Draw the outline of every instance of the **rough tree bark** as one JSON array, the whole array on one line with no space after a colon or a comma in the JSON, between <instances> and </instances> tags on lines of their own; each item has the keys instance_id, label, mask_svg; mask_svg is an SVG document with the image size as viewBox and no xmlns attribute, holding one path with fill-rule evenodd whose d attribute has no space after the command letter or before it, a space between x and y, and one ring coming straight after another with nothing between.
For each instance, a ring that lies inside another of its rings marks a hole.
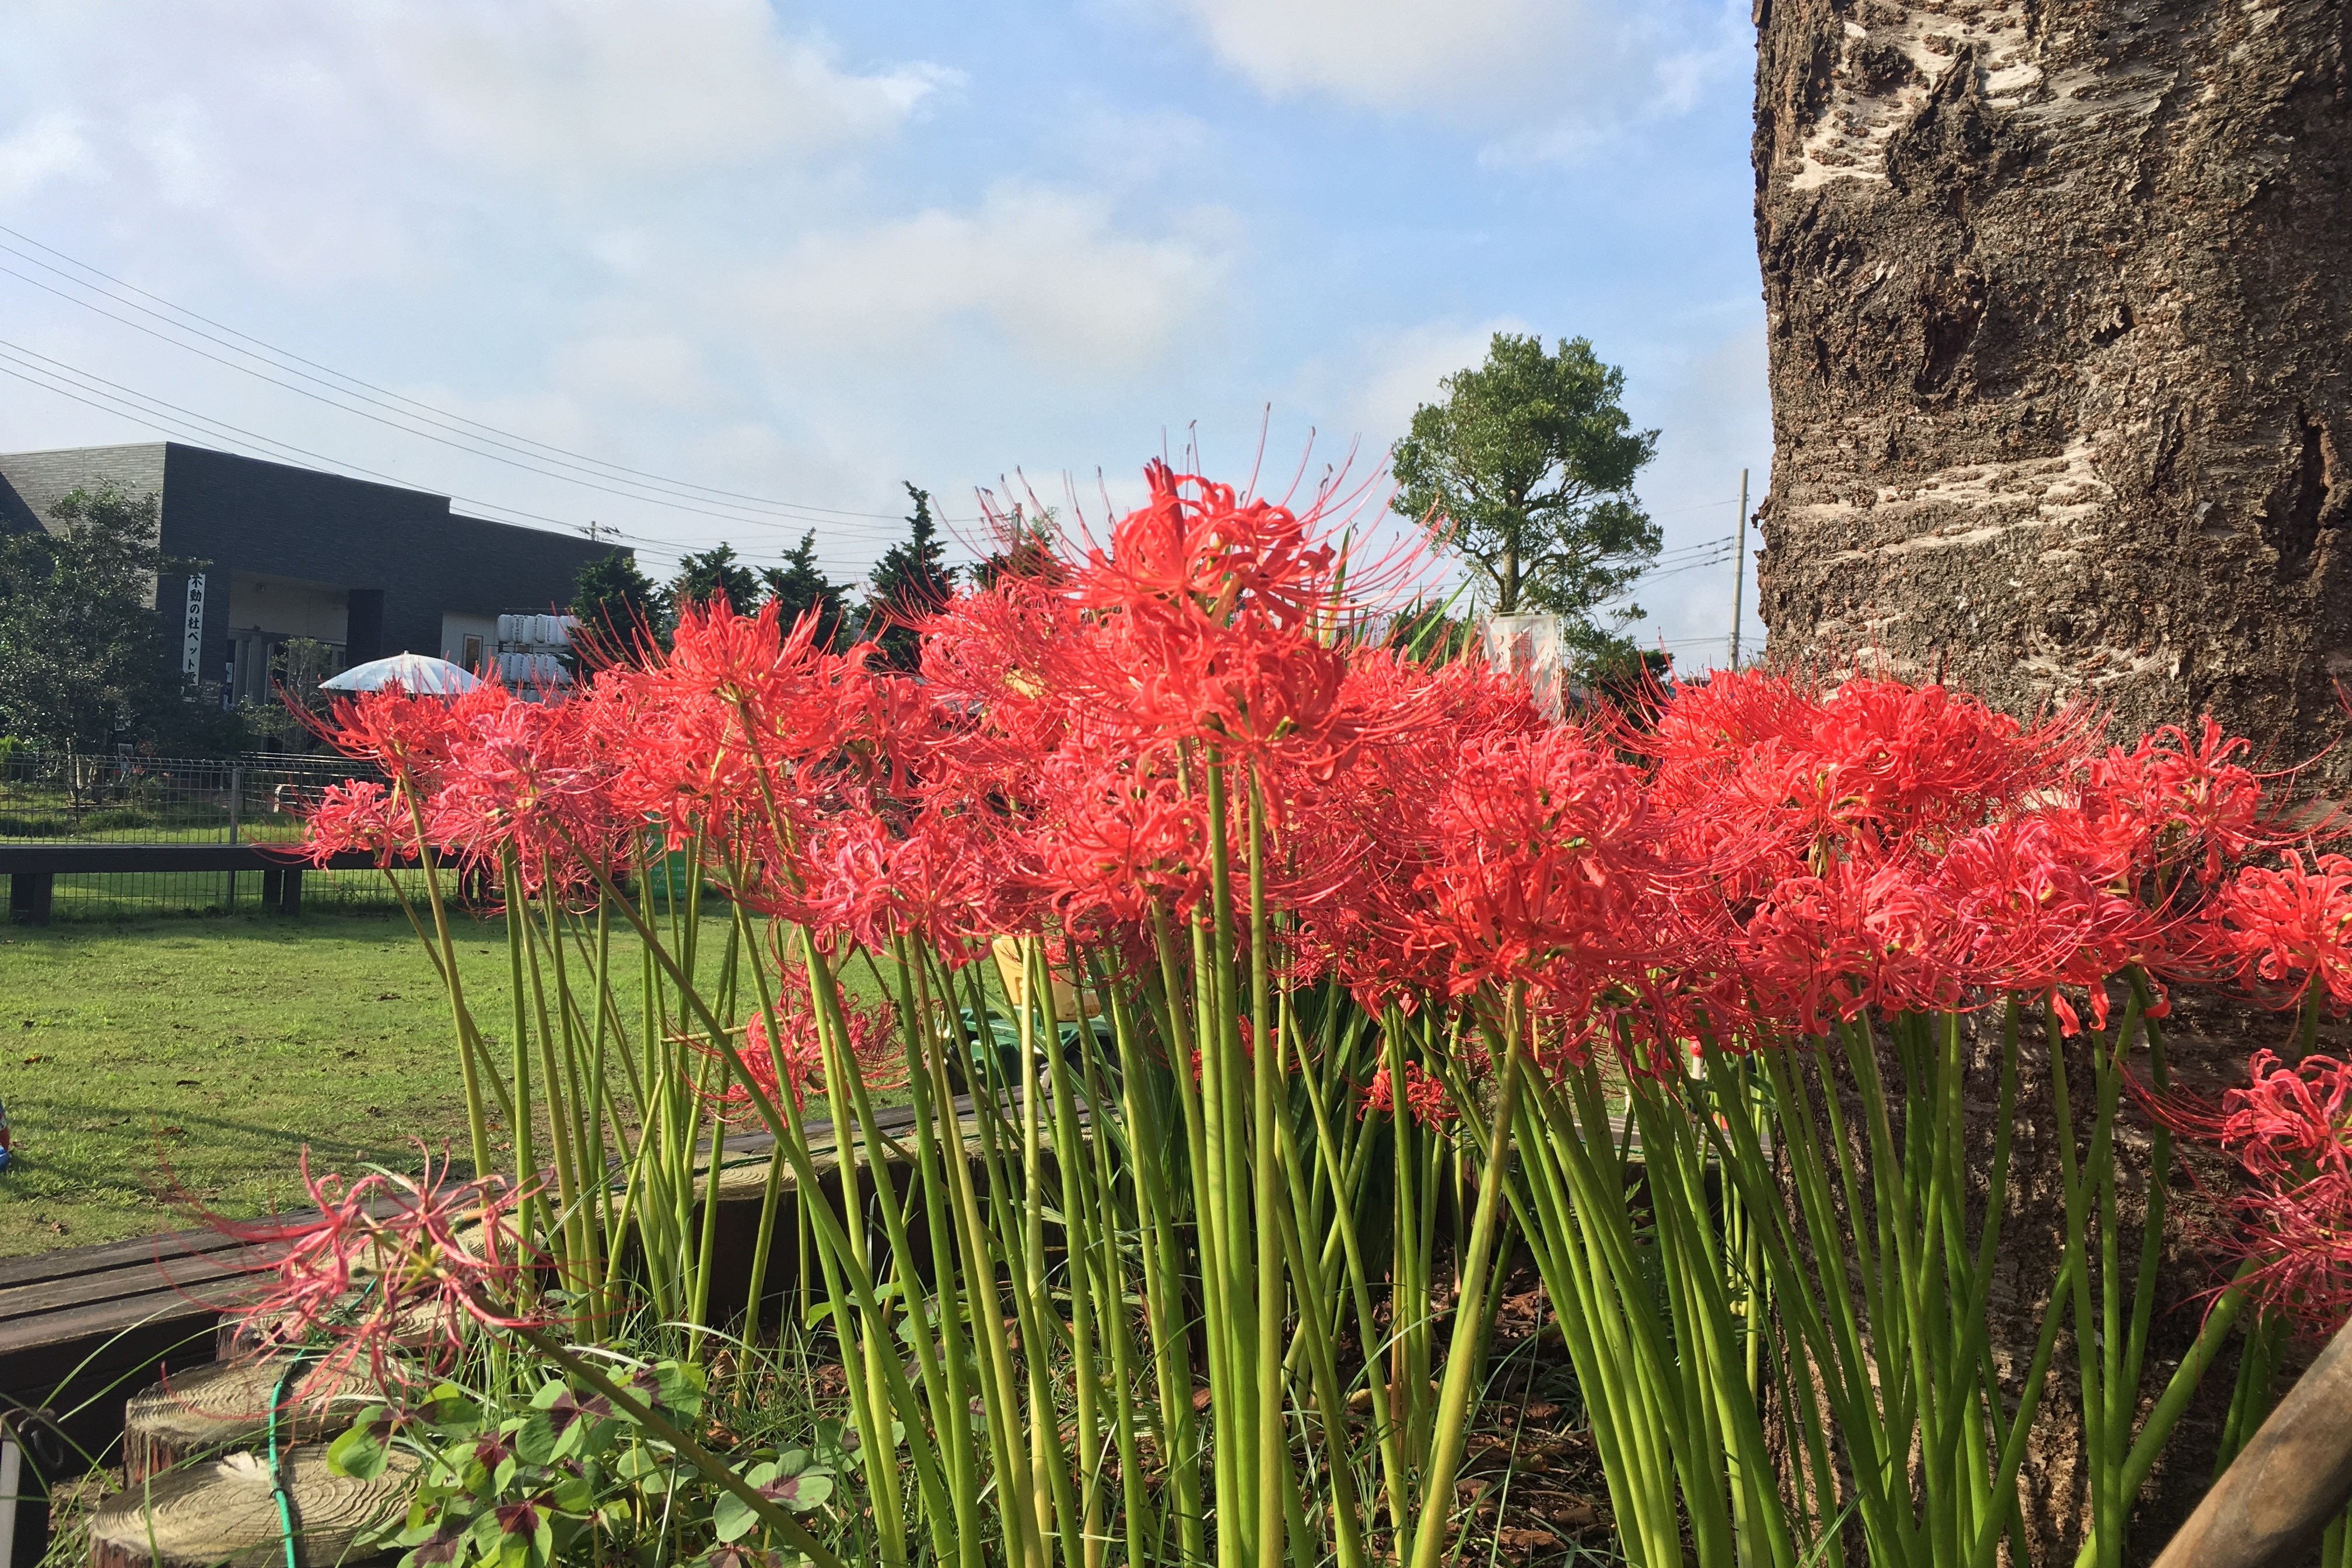
<instances>
[{"instance_id":1,"label":"rough tree bark","mask_svg":"<svg viewBox=\"0 0 2352 1568\"><path fill-rule=\"evenodd\" d=\"M1771 658L1829 674L1857 668L1953 679L2022 713L2070 700L2099 703L2125 735L2210 711L2284 763L2329 752L2306 778L2333 789L2352 777L2336 681L2352 686L2352 7L2342 0L1755 0L1759 47L1754 160L1777 445L1757 581ZM2210 1415L2229 1390L2226 1363L2142 1501L2133 1556L2152 1557L2210 1473ZM2082 1501L2070 1442L2063 1432L2032 1458L2038 1559L2063 1561ZM2190 1085L2210 1088L2245 1058L2245 1019L2177 1019L2176 1056ZM2042 1129L2020 1128L2029 1146L2012 1214L2048 1219L2053 1153ZM2019 1229L2011 1325L2030 1321L2050 1261ZM2177 1247L2175 1279L2184 1298L2211 1277ZM2168 1313L2158 1353L2194 1331L2194 1310Z\"/></svg>"},{"instance_id":2,"label":"rough tree bark","mask_svg":"<svg viewBox=\"0 0 2352 1568\"><path fill-rule=\"evenodd\" d=\"M2209 709L2287 761L2310 756L2340 732L2333 681L2352 669L2352 93L2344 0L1956 0L1910 7L1873 0L1759 0L1758 229L1769 311L1777 447L1759 585L1773 657L1835 665L1858 657L1904 673L1944 672L2016 708L2087 696L2134 731ZM2352 751L2327 769L2352 777Z\"/></svg>"}]
</instances>

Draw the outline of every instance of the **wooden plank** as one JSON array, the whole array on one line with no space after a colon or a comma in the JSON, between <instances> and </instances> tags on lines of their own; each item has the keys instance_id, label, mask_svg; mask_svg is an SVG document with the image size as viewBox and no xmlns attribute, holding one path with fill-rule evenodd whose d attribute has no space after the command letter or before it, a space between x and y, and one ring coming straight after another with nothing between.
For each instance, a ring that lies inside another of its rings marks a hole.
<instances>
[{"instance_id":1,"label":"wooden plank","mask_svg":"<svg viewBox=\"0 0 2352 1568\"><path fill-rule=\"evenodd\" d=\"M208 1228L140 1237L72 1248L63 1248L16 1258L0 1259L0 1290L66 1277L94 1275L115 1268L142 1267L153 1263L162 1249L178 1257L236 1247L236 1239Z\"/></svg>"},{"instance_id":2,"label":"wooden plank","mask_svg":"<svg viewBox=\"0 0 2352 1568\"><path fill-rule=\"evenodd\" d=\"M316 866L299 843L252 844L201 843L0 843L0 874L85 874L264 870ZM328 858L324 868L338 870L369 870L380 864L373 855L345 853ZM413 868L420 863L414 856L394 860L397 868ZM454 864L455 856L444 851L438 858L441 865Z\"/></svg>"},{"instance_id":3,"label":"wooden plank","mask_svg":"<svg viewBox=\"0 0 2352 1568\"><path fill-rule=\"evenodd\" d=\"M2338 1331L2210 1489L2157 1560L2156 1568L2293 1568L2310 1560L2329 1522L2341 1517L2352 1494L2352 1326Z\"/></svg>"}]
</instances>

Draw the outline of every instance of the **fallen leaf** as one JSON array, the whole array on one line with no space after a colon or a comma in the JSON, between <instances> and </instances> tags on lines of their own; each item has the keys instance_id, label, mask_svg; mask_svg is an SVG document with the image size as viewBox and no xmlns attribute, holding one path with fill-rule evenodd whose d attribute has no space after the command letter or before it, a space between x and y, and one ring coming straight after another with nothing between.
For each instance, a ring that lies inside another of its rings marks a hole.
<instances>
[{"instance_id":1,"label":"fallen leaf","mask_svg":"<svg viewBox=\"0 0 2352 1568\"><path fill-rule=\"evenodd\" d=\"M25 1065L34 1065L50 1059L44 1055L37 1053L26 1056L23 1059Z\"/></svg>"},{"instance_id":2,"label":"fallen leaf","mask_svg":"<svg viewBox=\"0 0 2352 1568\"><path fill-rule=\"evenodd\" d=\"M1549 1531L1538 1528L1509 1527L1496 1531L1496 1542L1503 1550L1515 1555L1559 1546L1559 1539Z\"/></svg>"}]
</instances>

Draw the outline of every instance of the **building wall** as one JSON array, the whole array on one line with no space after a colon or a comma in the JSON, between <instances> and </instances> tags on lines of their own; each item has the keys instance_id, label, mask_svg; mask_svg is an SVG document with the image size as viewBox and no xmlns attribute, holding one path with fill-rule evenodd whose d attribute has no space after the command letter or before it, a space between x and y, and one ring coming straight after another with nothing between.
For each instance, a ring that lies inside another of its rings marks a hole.
<instances>
[{"instance_id":1,"label":"building wall","mask_svg":"<svg viewBox=\"0 0 2352 1568\"><path fill-rule=\"evenodd\" d=\"M37 525L54 532L59 526L54 515L55 505L76 489L97 489L110 479L132 498L160 493L163 490L166 443L147 443L114 447L89 447L0 455L0 530L15 531Z\"/></svg>"},{"instance_id":2,"label":"building wall","mask_svg":"<svg viewBox=\"0 0 2352 1568\"><path fill-rule=\"evenodd\" d=\"M491 616L509 611L544 612L567 605L580 567L612 552L611 544L454 514L442 496L173 443L0 455L0 529L53 525L53 506L71 489L112 480L132 494L161 493L163 552L200 562L206 577L201 661L204 679L220 680L233 632L253 626L251 584L297 583L341 600L343 642L352 663L405 650L441 656L445 616ZM157 604L167 618L169 658L179 665L187 578L174 575L159 584Z\"/></svg>"},{"instance_id":3,"label":"building wall","mask_svg":"<svg viewBox=\"0 0 2352 1568\"><path fill-rule=\"evenodd\" d=\"M498 616L493 614L450 611L443 614L440 657L478 673L497 645ZM467 657L467 641L470 637L475 645L472 658Z\"/></svg>"}]
</instances>

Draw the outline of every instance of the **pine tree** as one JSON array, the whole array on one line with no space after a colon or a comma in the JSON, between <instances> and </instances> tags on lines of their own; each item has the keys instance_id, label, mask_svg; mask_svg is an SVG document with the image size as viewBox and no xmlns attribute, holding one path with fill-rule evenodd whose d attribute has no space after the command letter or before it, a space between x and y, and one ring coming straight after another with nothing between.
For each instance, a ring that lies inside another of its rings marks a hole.
<instances>
[{"instance_id":1,"label":"pine tree","mask_svg":"<svg viewBox=\"0 0 2352 1568\"><path fill-rule=\"evenodd\" d=\"M731 544L722 542L709 551L682 556L678 573L666 591L672 619L683 615L690 607L700 606L723 597L739 616L754 613L761 599L761 583L751 569L738 559Z\"/></svg>"},{"instance_id":2,"label":"pine tree","mask_svg":"<svg viewBox=\"0 0 2352 1568\"><path fill-rule=\"evenodd\" d=\"M617 550L582 567L575 579L570 611L581 621L585 640L614 658L625 655L649 639L658 642L663 632L661 593L638 567L633 551Z\"/></svg>"},{"instance_id":3,"label":"pine tree","mask_svg":"<svg viewBox=\"0 0 2352 1568\"><path fill-rule=\"evenodd\" d=\"M789 632L804 616L813 616L816 618L815 643L821 648L835 647L845 636L850 611L842 586L828 580L815 562L815 536L813 530L806 532L797 546L785 554L783 566L764 568L760 574L771 597L780 605L780 624Z\"/></svg>"},{"instance_id":4,"label":"pine tree","mask_svg":"<svg viewBox=\"0 0 2352 1568\"><path fill-rule=\"evenodd\" d=\"M869 592L862 607L862 636L878 646L878 664L909 673L919 668L919 621L945 605L953 594L953 578L930 509L930 493L908 482L904 485L913 503L908 540L889 549L869 576Z\"/></svg>"}]
</instances>

